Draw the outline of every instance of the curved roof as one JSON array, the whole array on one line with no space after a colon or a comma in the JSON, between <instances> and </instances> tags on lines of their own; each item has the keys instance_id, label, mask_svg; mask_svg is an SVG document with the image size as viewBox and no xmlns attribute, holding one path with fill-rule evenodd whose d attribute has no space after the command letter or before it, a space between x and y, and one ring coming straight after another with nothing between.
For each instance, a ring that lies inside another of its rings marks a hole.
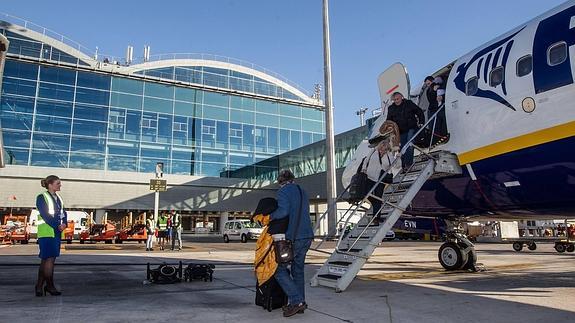
<instances>
[{"instance_id":1,"label":"curved roof","mask_svg":"<svg viewBox=\"0 0 575 323\"><path fill-rule=\"evenodd\" d=\"M257 79L254 80L264 81L282 88L286 90L294 96L301 100L312 103L315 101L299 89L283 80L277 78L261 71L232 63L214 60L198 59L168 59L164 60L152 61L124 67L131 74L141 74L142 72L172 67L186 68L187 67L207 67L232 71L253 76ZM172 77L166 76L160 78L171 79L175 79Z\"/></svg>"},{"instance_id":2,"label":"curved roof","mask_svg":"<svg viewBox=\"0 0 575 323\"><path fill-rule=\"evenodd\" d=\"M167 54L151 56L151 60L131 65L123 64L119 60L109 56L100 55L99 60L97 53L92 57L86 53L90 51L86 47L79 44L62 35L48 29L14 16L0 13L0 27L17 35L19 39L44 43L65 54L46 57L41 53L34 57L55 61L59 63L84 65L96 69L104 71L130 75L142 75L144 71L172 67L203 67L224 69L254 76L255 80L265 83L270 83L283 89L289 93L283 98L301 101L316 105L320 104L317 100L309 97L301 87L278 74L251 63L223 56L204 54ZM26 52L12 53L24 56L29 56ZM174 80L174 77L159 77L163 79ZM78 62L71 63L70 58L78 59ZM66 61L62 58L66 56Z\"/></svg>"}]
</instances>

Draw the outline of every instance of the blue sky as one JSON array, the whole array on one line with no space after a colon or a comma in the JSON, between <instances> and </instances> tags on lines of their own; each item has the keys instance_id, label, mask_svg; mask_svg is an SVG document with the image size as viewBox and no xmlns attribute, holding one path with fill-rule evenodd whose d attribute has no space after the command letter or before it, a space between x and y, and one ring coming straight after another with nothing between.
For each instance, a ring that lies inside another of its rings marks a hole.
<instances>
[{"instance_id":1,"label":"blue sky","mask_svg":"<svg viewBox=\"0 0 575 323\"><path fill-rule=\"evenodd\" d=\"M99 52L122 57L128 45L134 46L135 56L142 56L144 44L150 45L152 54L169 53L206 53L227 56L251 62L283 75L311 92L315 83L323 83L322 12L322 0L243 0L175 1L167 0L156 2L138 1L38 1L21 0L17 1L3 1L0 11L23 18L62 34L93 50L98 46ZM364 0L331 0L330 5L333 94L336 134L359 126L359 119L354 112L361 107L377 108L380 102L376 79L379 73L395 62L400 61L407 66L413 86L418 86L424 77L478 46L563 2L559 0L405 1Z\"/></svg>"}]
</instances>

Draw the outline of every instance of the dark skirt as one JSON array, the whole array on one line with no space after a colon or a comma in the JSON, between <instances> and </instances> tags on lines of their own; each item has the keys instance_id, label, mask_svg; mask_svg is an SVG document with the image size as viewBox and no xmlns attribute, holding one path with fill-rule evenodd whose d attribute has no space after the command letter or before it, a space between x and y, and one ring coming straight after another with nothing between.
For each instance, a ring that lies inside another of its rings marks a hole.
<instances>
[{"instance_id":1,"label":"dark skirt","mask_svg":"<svg viewBox=\"0 0 575 323\"><path fill-rule=\"evenodd\" d=\"M61 240L60 236L55 238L39 238L38 243L40 252L39 253L39 258L43 259L59 257L60 253L60 248Z\"/></svg>"}]
</instances>

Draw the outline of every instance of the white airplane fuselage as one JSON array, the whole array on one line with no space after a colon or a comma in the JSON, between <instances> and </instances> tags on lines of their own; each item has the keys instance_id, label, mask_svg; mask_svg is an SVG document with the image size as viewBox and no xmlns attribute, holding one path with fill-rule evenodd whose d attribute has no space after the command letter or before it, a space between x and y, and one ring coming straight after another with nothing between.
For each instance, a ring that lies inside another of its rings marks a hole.
<instances>
[{"instance_id":1,"label":"white airplane fuselage","mask_svg":"<svg viewBox=\"0 0 575 323\"><path fill-rule=\"evenodd\" d=\"M450 138L447 143L433 149L456 153L464 174L428 181L414 199L409 214L418 215L485 215L521 217L539 216L554 217L568 217L575 214L575 2L570 1L465 54L454 62L446 82L445 107L446 119ZM382 103L388 99L383 92ZM380 118L386 118L385 112Z\"/></svg>"}]
</instances>

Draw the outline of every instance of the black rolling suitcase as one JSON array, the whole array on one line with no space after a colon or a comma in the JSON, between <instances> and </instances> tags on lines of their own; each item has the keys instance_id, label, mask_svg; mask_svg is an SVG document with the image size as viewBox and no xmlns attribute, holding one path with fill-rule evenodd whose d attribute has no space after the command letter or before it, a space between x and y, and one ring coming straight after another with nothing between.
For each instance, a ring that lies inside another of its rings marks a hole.
<instances>
[{"instance_id":1,"label":"black rolling suitcase","mask_svg":"<svg viewBox=\"0 0 575 323\"><path fill-rule=\"evenodd\" d=\"M256 294L255 301L256 305L261 306L266 309L270 312L274 309L280 308L284 305L286 305L288 300L287 296L283 290L274 277L273 277L264 283L265 284L259 285L256 281Z\"/></svg>"}]
</instances>

